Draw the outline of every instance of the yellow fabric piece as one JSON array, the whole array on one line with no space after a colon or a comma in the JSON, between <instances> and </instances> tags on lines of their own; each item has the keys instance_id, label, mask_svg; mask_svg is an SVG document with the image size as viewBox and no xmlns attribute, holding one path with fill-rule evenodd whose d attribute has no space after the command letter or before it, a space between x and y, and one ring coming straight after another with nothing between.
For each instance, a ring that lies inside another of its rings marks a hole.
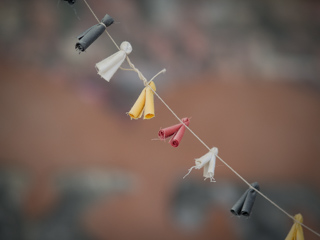
<instances>
[{"instance_id":1,"label":"yellow fabric piece","mask_svg":"<svg viewBox=\"0 0 320 240\"><path fill-rule=\"evenodd\" d=\"M285 240L304 240L303 230L301 225L300 224L295 222L291 228ZM301 214L298 214L294 216L295 220L301 223L303 223L303 218Z\"/></svg>"},{"instance_id":2,"label":"yellow fabric piece","mask_svg":"<svg viewBox=\"0 0 320 240\"><path fill-rule=\"evenodd\" d=\"M146 89L146 97L144 113L144 119L149 119L153 118L155 114L154 113L154 94L150 88L148 86Z\"/></svg>"},{"instance_id":3,"label":"yellow fabric piece","mask_svg":"<svg viewBox=\"0 0 320 240\"><path fill-rule=\"evenodd\" d=\"M144 112L144 119L150 119L154 117L154 94L152 90L148 87L145 87L142 91L135 103L131 109L128 113L132 120L133 119L137 119L141 117L143 112ZM149 83L149 86L155 91L156 91L156 87L153 81Z\"/></svg>"},{"instance_id":4,"label":"yellow fabric piece","mask_svg":"<svg viewBox=\"0 0 320 240\"><path fill-rule=\"evenodd\" d=\"M145 103L145 99L146 93L145 88L144 88L138 98L133 106L129 112L129 116L134 119L137 119L141 117L142 113Z\"/></svg>"}]
</instances>

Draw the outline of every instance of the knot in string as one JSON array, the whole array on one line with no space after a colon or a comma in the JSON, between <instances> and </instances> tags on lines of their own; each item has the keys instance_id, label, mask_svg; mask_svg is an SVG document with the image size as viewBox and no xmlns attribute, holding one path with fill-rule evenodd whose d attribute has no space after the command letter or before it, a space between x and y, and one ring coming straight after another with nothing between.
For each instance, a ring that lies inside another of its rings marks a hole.
<instances>
[{"instance_id":1,"label":"knot in string","mask_svg":"<svg viewBox=\"0 0 320 240\"><path fill-rule=\"evenodd\" d=\"M129 65L132 69L134 71L138 74L139 79L143 81L145 87L146 86L148 85L148 81L147 80L139 70L139 69L136 68L132 62L131 62L129 57L127 56L126 58Z\"/></svg>"},{"instance_id":2,"label":"knot in string","mask_svg":"<svg viewBox=\"0 0 320 240\"><path fill-rule=\"evenodd\" d=\"M103 22L98 23L101 24L103 27L104 25L105 30L107 27Z\"/></svg>"}]
</instances>

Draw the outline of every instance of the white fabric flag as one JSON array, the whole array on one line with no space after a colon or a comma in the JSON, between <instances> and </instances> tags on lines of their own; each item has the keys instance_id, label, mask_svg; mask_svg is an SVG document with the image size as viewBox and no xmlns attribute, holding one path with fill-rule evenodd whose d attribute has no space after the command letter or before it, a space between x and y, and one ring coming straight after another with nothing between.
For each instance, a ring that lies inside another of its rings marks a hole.
<instances>
[{"instance_id":1,"label":"white fabric flag","mask_svg":"<svg viewBox=\"0 0 320 240\"><path fill-rule=\"evenodd\" d=\"M196 169L200 169L206 165L211 159L212 153L210 150L209 152L202 156L203 157L197 158L195 160L195 167Z\"/></svg>"},{"instance_id":2,"label":"white fabric flag","mask_svg":"<svg viewBox=\"0 0 320 240\"><path fill-rule=\"evenodd\" d=\"M216 156L218 153L218 148L214 147L210 150L210 151L201 157L196 159L195 160L195 166L194 166L190 168L188 173L184 176L184 178L188 175L189 175L193 168L198 169L204 168L203 169L203 175L205 179L209 178L211 182L214 182L214 175L216 160Z\"/></svg>"},{"instance_id":3,"label":"white fabric flag","mask_svg":"<svg viewBox=\"0 0 320 240\"><path fill-rule=\"evenodd\" d=\"M209 178L211 182L215 181L214 178L214 174L216 162L216 156L218 153L218 149L216 148L212 148L211 150L212 152L210 161L206 164L204 166L203 177L204 175L205 179Z\"/></svg>"},{"instance_id":4,"label":"white fabric flag","mask_svg":"<svg viewBox=\"0 0 320 240\"><path fill-rule=\"evenodd\" d=\"M123 41L120 46L120 50L112 55L96 64L96 68L100 76L109 82L112 77L122 64L124 61L127 55L129 55L132 51L132 47L130 43L126 41Z\"/></svg>"}]
</instances>

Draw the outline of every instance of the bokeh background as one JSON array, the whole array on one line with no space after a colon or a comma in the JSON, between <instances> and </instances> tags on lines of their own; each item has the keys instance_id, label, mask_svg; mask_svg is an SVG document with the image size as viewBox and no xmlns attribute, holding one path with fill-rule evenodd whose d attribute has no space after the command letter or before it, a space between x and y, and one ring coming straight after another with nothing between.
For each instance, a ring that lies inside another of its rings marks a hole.
<instances>
[{"instance_id":1,"label":"bokeh background","mask_svg":"<svg viewBox=\"0 0 320 240\"><path fill-rule=\"evenodd\" d=\"M74 6L59 0L1 0L0 5L0 194L0 240L40 240L169 239L263 239L284 239L293 221L258 195L252 213L249 218L232 216L230 209L246 189L246 185L218 160L216 168L216 183L203 181L202 170L194 170L186 179L182 179L196 159L208 151L187 131L178 149L165 142L155 140L159 129L178 122L159 100L155 98L156 116L153 120L132 120L126 115L144 86L134 72L118 71L109 84L97 75L94 64L118 51L105 33L83 53L79 54L74 48L78 35L97 22L82 0L77 0ZM250 182L258 181L263 192L292 215L302 212L305 224L319 232L320 228L320 160L320 2L311 0L278 1L274 0L196 0L90 0L89 4L100 19L108 12L116 21L107 29L119 45L125 39L134 46L130 58L148 79L164 68L168 71L156 78L157 92L180 117L192 117L190 127L210 146L218 147L220 156ZM318 239L315 235L305 230L306 240Z\"/></svg>"}]
</instances>

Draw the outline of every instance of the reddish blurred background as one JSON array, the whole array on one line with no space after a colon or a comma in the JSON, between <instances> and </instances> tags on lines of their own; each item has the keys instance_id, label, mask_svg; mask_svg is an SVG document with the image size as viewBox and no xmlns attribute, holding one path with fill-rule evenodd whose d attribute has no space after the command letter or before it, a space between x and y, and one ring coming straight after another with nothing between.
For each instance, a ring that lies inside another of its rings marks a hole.
<instances>
[{"instance_id":1,"label":"reddish blurred background","mask_svg":"<svg viewBox=\"0 0 320 240\"><path fill-rule=\"evenodd\" d=\"M182 179L196 159L208 151L187 131L178 149L172 148L169 143L155 140L159 129L178 122L159 100L155 99L156 117L151 120L132 120L126 115L144 86L134 72L118 71L108 84L96 74L95 63L118 51L105 33L82 54L75 51L76 36L97 23L83 1L79 0L73 5L57 0L5 0L0 3L1 38L0 126L0 239L35 240L64 239L96 240L105 239L284 239L292 224L291 220L259 195L250 218L237 218L230 213L230 209L246 189L246 185L218 160L216 165L215 183L203 182L202 171L193 170L186 179ZM155 80L158 93L180 117L192 117L190 127L210 146L218 147L220 156L250 182L258 181L263 192L291 214L301 213L307 225L319 232L320 206L319 195L320 123L320 5L318 1L238 1L234 0L196 1L122 0L112 1L92 0L88 2L100 19L108 12L116 21L108 30L118 44L125 40L132 44L131 61L149 78L165 67L168 72ZM306 239L317 239L316 235L304 230Z\"/></svg>"}]
</instances>

